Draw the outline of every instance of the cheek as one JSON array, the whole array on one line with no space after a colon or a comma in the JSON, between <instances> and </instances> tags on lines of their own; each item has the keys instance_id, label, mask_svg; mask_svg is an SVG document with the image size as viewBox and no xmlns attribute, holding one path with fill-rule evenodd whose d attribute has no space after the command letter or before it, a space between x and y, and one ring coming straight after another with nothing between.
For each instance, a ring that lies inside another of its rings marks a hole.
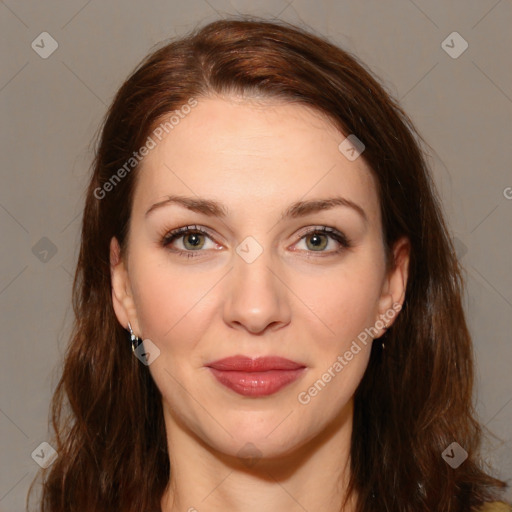
<instances>
[{"instance_id":1,"label":"cheek","mask_svg":"<svg viewBox=\"0 0 512 512\"><path fill-rule=\"evenodd\" d=\"M311 312L308 316L312 321L309 328L315 328L318 332L314 339L318 339L318 335L325 340L329 339L334 342L324 348L328 351L333 349L332 345L339 349L356 337L362 331L366 328L374 325L377 318L378 302L380 297L381 269L373 265L363 265L361 261L353 265L348 265L332 271L327 275L307 276L297 276L294 288L298 296L306 298L303 302Z\"/></svg>"},{"instance_id":2,"label":"cheek","mask_svg":"<svg viewBox=\"0 0 512 512\"><path fill-rule=\"evenodd\" d=\"M369 273L363 278L353 273L340 272L337 276L327 281L311 295L308 304L315 313L314 322L304 322L304 329L309 331L307 336L314 347L311 360L312 365L310 374L297 395L298 402L303 406L313 405L312 410L307 407L303 411L323 410L326 417L334 417L349 402L361 380L367 367L371 351L372 340L365 330L375 324L379 291L375 284L377 277Z\"/></svg>"},{"instance_id":3,"label":"cheek","mask_svg":"<svg viewBox=\"0 0 512 512\"><path fill-rule=\"evenodd\" d=\"M200 337L210 316L211 300L208 293L215 283L215 279L211 274L180 270L179 267L168 262L162 263L161 258L153 259L141 256L140 261L145 261L144 265L133 269L134 295L135 306L143 335L163 347L172 347L173 351L189 350ZM180 343L174 343L173 340L180 340Z\"/></svg>"}]
</instances>

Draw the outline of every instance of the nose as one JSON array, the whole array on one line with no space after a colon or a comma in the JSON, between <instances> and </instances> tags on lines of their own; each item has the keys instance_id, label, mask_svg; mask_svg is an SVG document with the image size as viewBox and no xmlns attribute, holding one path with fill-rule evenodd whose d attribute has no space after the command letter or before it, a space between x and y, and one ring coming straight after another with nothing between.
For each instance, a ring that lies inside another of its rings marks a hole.
<instances>
[{"instance_id":1,"label":"nose","mask_svg":"<svg viewBox=\"0 0 512 512\"><path fill-rule=\"evenodd\" d=\"M239 329L244 329L253 334L260 334L267 330L277 330L290 322L291 314L289 301L290 297L290 291L287 287L283 268L270 252L264 250L252 262L252 258L246 258L243 251L235 254L233 266L228 278L227 297L224 307L224 320L230 326Z\"/></svg>"}]
</instances>

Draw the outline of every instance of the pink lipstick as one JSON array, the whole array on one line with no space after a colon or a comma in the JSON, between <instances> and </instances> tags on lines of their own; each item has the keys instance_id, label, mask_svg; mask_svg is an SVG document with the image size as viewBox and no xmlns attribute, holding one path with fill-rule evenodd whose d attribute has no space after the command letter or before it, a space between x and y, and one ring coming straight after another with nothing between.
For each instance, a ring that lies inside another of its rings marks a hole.
<instances>
[{"instance_id":1,"label":"pink lipstick","mask_svg":"<svg viewBox=\"0 0 512 512\"><path fill-rule=\"evenodd\" d=\"M283 358L274 356L270 357L251 358L246 356L233 356L209 363L206 365L219 382L242 396L261 397L273 394L299 378L303 373L306 367L302 364Z\"/></svg>"}]
</instances>

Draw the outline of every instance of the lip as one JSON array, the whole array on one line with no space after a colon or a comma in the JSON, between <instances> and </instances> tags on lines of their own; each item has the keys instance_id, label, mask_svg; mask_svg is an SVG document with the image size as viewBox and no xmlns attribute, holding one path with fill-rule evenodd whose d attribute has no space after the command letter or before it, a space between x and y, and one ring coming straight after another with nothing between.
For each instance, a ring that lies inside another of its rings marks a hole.
<instances>
[{"instance_id":1,"label":"lip","mask_svg":"<svg viewBox=\"0 0 512 512\"><path fill-rule=\"evenodd\" d=\"M245 356L233 356L209 363L206 366L220 383L241 395L251 397L260 397L272 395L296 380L303 374L306 368L303 364L280 357L275 356L252 358Z\"/></svg>"}]
</instances>

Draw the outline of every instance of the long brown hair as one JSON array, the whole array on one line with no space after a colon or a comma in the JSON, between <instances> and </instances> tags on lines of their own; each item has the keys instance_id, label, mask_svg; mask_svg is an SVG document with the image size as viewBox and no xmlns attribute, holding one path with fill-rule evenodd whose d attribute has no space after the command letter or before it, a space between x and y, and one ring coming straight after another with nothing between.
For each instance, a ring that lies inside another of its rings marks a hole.
<instances>
[{"instance_id":1,"label":"long brown hair","mask_svg":"<svg viewBox=\"0 0 512 512\"><path fill-rule=\"evenodd\" d=\"M403 235L411 241L411 258L404 307L387 335L384 352L374 343L368 368L355 396L355 411L351 455L351 490L358 491L357 511L457 512L476 510L483 502L493 500L506 484L485 474L478 454L483 430L475 418L473 403L473 351L461 301L463 280L426 160L424 142L404 111L359 59L326 40L290 24L247 18L216 21L150 53L120 88L103 123L83 212L80 252L73 287L73 306L76 318L61 377L53 396L51 418L58 458L44 473L41 512L123 512L160 511L160 500L171 475L160 394L148 370L133 357L126 329L118 323L112 306L109 249L110 238L116 237L126 252L131 205L139 164L129 170L125 165L163 118L190 101L213 94L245 93L306 105L324 113L345 135L354 134L366 145L362 156L372 169L378 186L384 237L388 252ZM442 459L442 452L455 440L470 456L455 470ZM112 178L124 164L126 172L119 181Z\"/></svg>"}]
</instances>

